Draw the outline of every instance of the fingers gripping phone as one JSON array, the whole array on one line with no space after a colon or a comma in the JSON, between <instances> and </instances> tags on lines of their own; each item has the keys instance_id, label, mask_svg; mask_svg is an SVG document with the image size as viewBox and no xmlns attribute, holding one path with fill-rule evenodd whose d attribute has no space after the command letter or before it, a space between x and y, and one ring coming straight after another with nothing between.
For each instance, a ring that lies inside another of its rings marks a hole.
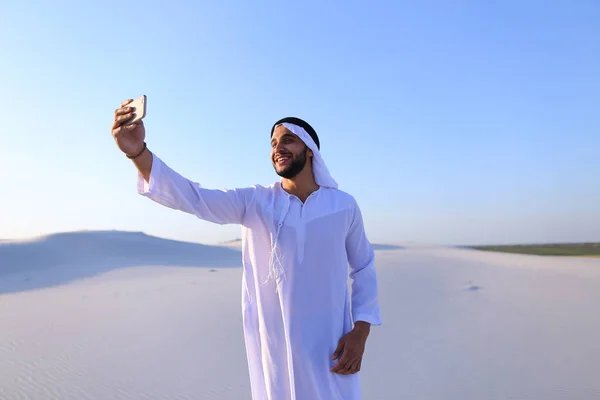
<instances>
[{"instance_id":1,"label":"fingers gripping phone","mask_svg":"<svg viewBox=\"0 0 600 400\"><path fill-rule=\"evenodd\" d=\"M146 115L146 108L147 100L146 95L142 95L127 105L127 107L133 107L133 118L124 123L124 125L130 125L135 123L143 119Z\"/></svg>"}]
</instances>

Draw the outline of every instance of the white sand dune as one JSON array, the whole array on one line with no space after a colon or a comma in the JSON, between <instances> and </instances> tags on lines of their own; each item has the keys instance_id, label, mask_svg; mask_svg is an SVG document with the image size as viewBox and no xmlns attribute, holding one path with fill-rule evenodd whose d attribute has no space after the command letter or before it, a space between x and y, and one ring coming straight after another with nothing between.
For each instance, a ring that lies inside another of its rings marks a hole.
<instances>
[{"instance_id":1,"label":"white sand dune","mask_svg":"<svg viewBox=\"0 0 600 400\"><path fill-rule=\"evenodd\" d=\"M239 252L233 248L180 243L134 233L108 232L61 234L29 241L0 243L0 399L80 400L91 399L249 399L249 383L241 328ZM514 255L422 246L376 250L384 325L373 329L367 345L362 374L364 400L427 399L505 399L560 400L600 399L600 259L560 258Z\"/></svg>"},{"instance_id":2,"label":"white sand dune","mask_svg":"<svg viewBox=\"0 0 600 400\"><path fill-rule=\"evenodd\" d=\"M36 288L44 288L93 276L112 270L136 266L234 267L240 268L240 253L234 249L183 242L159 238L136 232L104 231L81 231L64 233L46 236L29 240L0 242L0 294Z\"/></svg>"}]
</instances>

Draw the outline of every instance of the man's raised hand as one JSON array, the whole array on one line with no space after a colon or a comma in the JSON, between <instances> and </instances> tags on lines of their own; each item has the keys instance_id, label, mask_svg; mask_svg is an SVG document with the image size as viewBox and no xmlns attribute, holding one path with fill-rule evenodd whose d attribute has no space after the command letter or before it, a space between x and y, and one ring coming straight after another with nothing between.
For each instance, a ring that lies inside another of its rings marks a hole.
<instances>
[{"instance_id":1,"label":"man's raised hand","mask_svg":"<svg viewBox=\"0 0 600 400\"><path fill-rule=\"evenodd\" d=\"M145 137L145 130L142 120L130 125L122 125L132 118L134 112L133 108L128 106L133 100L129 99L121 103L119 108L115 110L113 123L111 129L112 135L120 150L127 155L132 156L137 154L143 149Z\"/></svg>"}]
</instances>

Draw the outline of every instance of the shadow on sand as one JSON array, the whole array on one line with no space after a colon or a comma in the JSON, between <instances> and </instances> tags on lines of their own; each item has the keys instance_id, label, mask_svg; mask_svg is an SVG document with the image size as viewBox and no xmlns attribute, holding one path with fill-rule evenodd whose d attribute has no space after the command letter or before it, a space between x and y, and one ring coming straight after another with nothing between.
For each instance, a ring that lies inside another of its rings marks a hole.
<instances>
[{"instance_id":1,"label":"shadow on sand","mask_svg":"<svg viewBox=\"0 0 600 400\"><path fill-rule=\"evenodd\" d=\"M404 247L396 245L380 244L372 244L372 246L375 251L382 250L400 250L404 249Z\"/></svg>"}]
</instances>

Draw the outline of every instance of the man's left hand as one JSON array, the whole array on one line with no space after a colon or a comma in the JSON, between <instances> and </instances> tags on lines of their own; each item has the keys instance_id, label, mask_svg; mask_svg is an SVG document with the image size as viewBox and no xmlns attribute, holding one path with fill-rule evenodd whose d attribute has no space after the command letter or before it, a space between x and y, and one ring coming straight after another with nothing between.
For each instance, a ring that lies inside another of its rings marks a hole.
<instances>
[{"instance_id":1,"label":"man's left hand","mask_svg":"<svg viewBox=\"0 0 600 400\"><path fill-rule=\"evenodd\" d=\"M337 373L345 375L353 374L360 371L363 354L365 349L365 345L370 329L370 324L362 321L357 321L353 330L342 337L332 357L332 360L339 358L341 353L341 357L336 365L331 368L331 372Z\"/></svg>"}]
</instances>

